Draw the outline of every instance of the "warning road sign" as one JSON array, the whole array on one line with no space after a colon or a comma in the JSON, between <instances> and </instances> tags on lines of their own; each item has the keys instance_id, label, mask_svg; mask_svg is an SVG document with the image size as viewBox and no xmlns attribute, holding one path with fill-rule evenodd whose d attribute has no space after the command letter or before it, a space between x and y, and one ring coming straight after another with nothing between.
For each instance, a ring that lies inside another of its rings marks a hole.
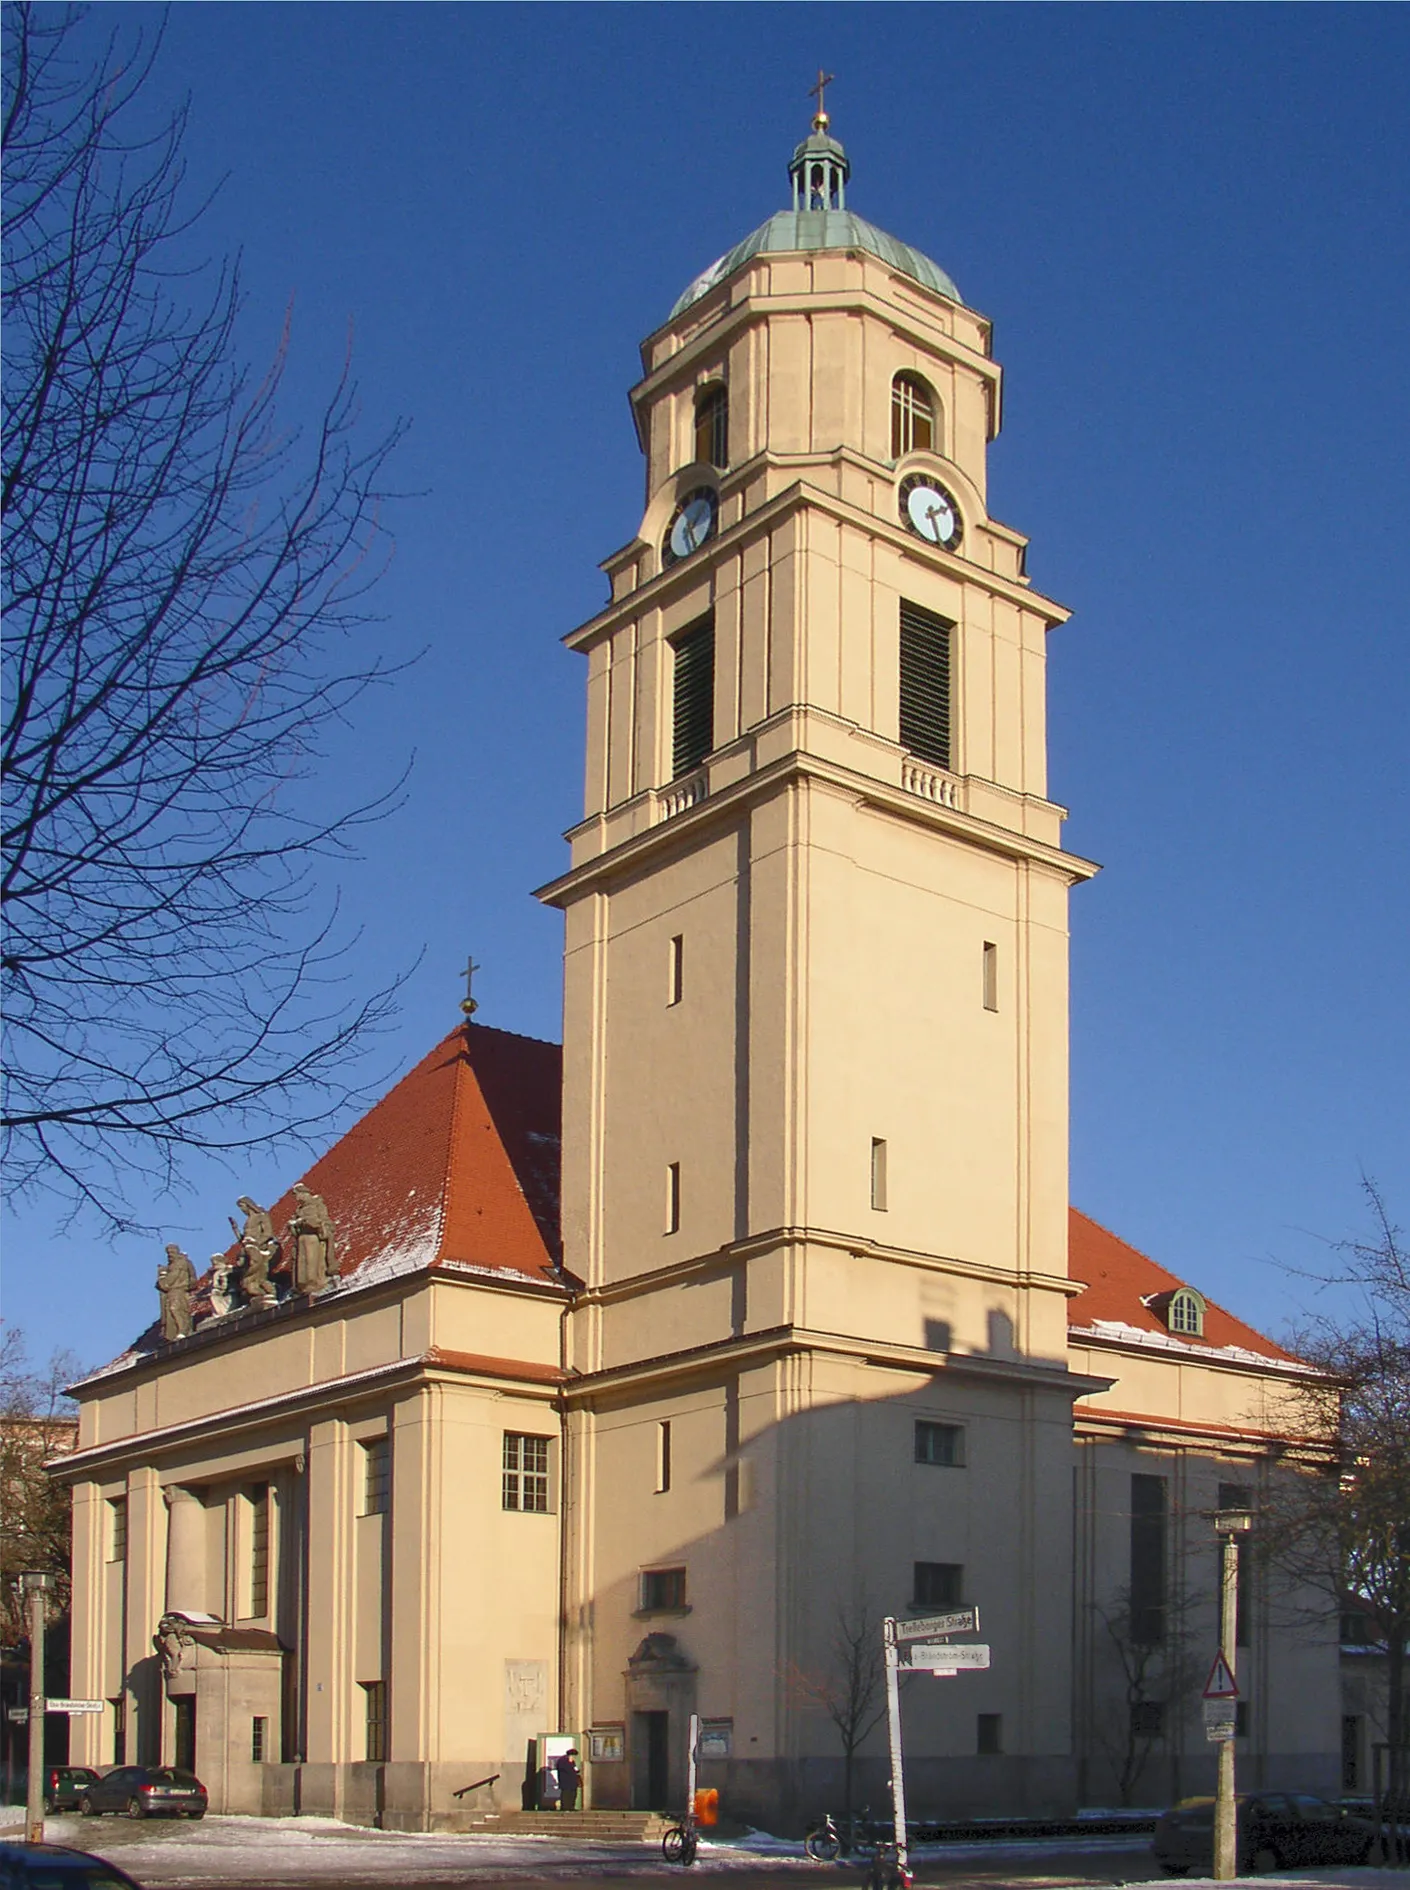
<instances>
[{"instance_id":1,"label":"warning road sign","mask_svg":"<svg viewBox=\"0 0 1410 1890\"><path fill-rule=\"evenodd\" d=\"M1215 1656L1203 1693L1205 1700L1219 1700L1236 1699L1238 1695L1237 1683L1222 1650Z\"/></svg>"}]
</instances>

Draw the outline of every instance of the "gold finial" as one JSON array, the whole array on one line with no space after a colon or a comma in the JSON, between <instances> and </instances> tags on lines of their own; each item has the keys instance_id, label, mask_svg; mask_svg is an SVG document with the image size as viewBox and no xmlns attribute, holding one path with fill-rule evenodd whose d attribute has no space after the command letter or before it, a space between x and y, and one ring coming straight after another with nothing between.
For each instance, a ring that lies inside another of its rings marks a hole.
<instances>
[{"instance_id":1,"label":"gold finial","mask_svg":"<svg viewBox=\"0 0 1410 1890\"><path fill-rule=\"evenodd\" d=\"M825 87L835 81L835 75L826 73L819 67L816 84L809 89L808 96L815 96L817 100L817 109L812 120L814 133L822 133L827 130L830 122L825 106Z\"/></svg>"},{"instance_id":2,"label":"gold finial","mask_svg":"<svg viewBox=\"0 0 1410 1890\"><path fill-rule=\"evenodd\" d=\"M479 1007L472 994L473 974L482 968L470 956L462 974L466 977L466 994L459 1007L468 1022Z\"/></svg>"}]
</instances>

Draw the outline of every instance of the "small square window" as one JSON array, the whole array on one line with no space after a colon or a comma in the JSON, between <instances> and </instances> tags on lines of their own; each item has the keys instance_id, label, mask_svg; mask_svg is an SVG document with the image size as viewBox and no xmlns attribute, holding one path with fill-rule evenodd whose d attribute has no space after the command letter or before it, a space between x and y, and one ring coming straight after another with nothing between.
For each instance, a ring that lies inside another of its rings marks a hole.
<instances>
[{"instance_id":1,"label":"small square window","mask_svg":"<svg viewBox=\"0 0 1410 1890\"><path fill-rule=\"evenodd\" d=\"M926 1562L915 1562L912 1604L917 1607L936 1608L955 1608L962 1604L963 1565Z\"/></svg>"},{"instance_id":2,"label":"small square window","mask_svg":"<svg viewBox=\"0 0 1410 1890\"><path fill-rule=\"evenodd\" d=\"M686 1606L686 1571L683 1567L642 1571L641 1579L641 1613L683 1610Z\"/></svg>"},{"instance_id":3,"label":"small square window","mask_svg":"<svg viewBox=\"0 0 1410 1890\"><path fill-rule=\"evenodd\" d=\"M383 1436L363 1442L363 1515L375 1515L387 1513L390 1503L390 1481L391 1467L389 1438Z\"/></svg>"},{"instance_id":4,"label":"small square window","mask_svg":"<svg viewBox=\"0 0 1410 1890\"><path fill-rule=\"evenodd\" d=\"M535 1513L549 1513L549 1437L516 1433L503 1433L502 1503L505 1510Z\"/></svg>"},{"instance_id":5,"label":"small square window","mask_svg":"<svg viewBox=\"0 0 1410 1890\"><path fill-rule=\"evenodd\" d=\"M997 1713L979 1713L977 1717L977 1729L976 1750L979 1755L991 1756L1001 1754L1003 1750L1002 1737L1002 1715Z\"/></svg>"},{"instance_id":6,"label":"small square window","mask_svg":"<svg viewBox=\"0 0 1410 1890\"><path fill-rule=\"evenodd\" d=\"M918 1419L915 1423L915 1462L956 1468L964 1464L964 1431L962 1426Z\"/></svg>"}]
</instances>

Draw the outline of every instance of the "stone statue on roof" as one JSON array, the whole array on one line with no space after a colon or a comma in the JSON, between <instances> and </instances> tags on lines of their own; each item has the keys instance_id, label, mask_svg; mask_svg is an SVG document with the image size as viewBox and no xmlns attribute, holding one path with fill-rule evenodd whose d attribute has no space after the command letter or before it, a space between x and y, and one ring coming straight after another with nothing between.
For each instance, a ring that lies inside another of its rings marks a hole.
<instances>
[{"instance_id":1,"label":"stone statue on roof","mask_svg":"<svg viewBox=\"0 0 1410 1890\"><path fill-rule=\"evenodd\" d=\"M294 1242L294 1283L296 1291L306 1294L318 1291L336 1272L336 1230L325 1201L301 1182L294 1185L296 1207L287 1229Z\"/></svg>"},{"instance_id":2,"label":"stone statue on roof","mask_svg":"<svg viewBox=\"0 0 1410 1890\"><path fill-rule=\"evenodd\" d=\"M238 1263L229 1261L224 1253L216 1253L211 1255L211 1278L210 1300L212 1315L216 1317L225 1317L237 1311L240 1305L239 1270Z\"/></svg>"},{"instance_id":3,"label":"stone statue on roof","mask_svg":"<svg viewBox=\"0 0 1410 1890\"><path fill-rule=\"evenodd\" d=\"M165 1246L166 1261L158 1270L155 1283L161 1300L161 1336L166 1342L187 1336L193 1331L191 1295L196 1283L195 1271L189 1258L175 1243Z\"/></svg>"},{"instance_id":4,"label":"stone statue on roof","mask_svg":"<svg viewBox=\"0 0 1410 1890\"><path fill-rule=\"evenodd\" d=\"M231 1216L231 1225L240 1244L243 1256L240 1284L250 1305L257 1309L273 1305L277 1296L270 1274L271 1265L278 1260L281 1249L270 1214L248 1196L240 1196L236 1204L246 1216L242 1229Z\"/></svg>"}]
</instances>

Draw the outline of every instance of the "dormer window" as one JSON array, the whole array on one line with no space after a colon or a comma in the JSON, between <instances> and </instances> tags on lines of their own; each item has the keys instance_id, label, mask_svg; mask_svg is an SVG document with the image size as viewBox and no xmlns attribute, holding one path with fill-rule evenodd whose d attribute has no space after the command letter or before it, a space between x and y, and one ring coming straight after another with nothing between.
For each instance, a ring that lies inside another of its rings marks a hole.
<instances>
[{"instance_id":1,"label":"dormer window","mask_svg":"<svg viewBox=\"0 0 1410 1890\"><path fill-rule=\"evenodd\" d=\"M914 451L936 449L935 404L929 388L917 375L902 372L894 377L892 385L891 429L891 457L896 461Z\"/></svg>"},{"instance_id":2,"label":"dormer window","mask_svg":"<svg viewBox=\"0 0 1410 1890\"><path fill-rule=\"evenodd\" d=\"M728 466L728 392L724 385L715 383L698 393L695 408L695 460L723 470Z\"/></svg>"},{"instance_id":3,"label":"dormer window","mask_svg":"<svg viewBox=\"0 0 1410 1890\"><path fill-rule=\"evenodd\" d=\"M1201 1295L1190 1288L1182 1287L1171 1295L1165 1310L1166 1323L1171 1332L1184 1337L1202 1337L1204 1330L1205 1303Z\"/></svg>"}]
</instances>

